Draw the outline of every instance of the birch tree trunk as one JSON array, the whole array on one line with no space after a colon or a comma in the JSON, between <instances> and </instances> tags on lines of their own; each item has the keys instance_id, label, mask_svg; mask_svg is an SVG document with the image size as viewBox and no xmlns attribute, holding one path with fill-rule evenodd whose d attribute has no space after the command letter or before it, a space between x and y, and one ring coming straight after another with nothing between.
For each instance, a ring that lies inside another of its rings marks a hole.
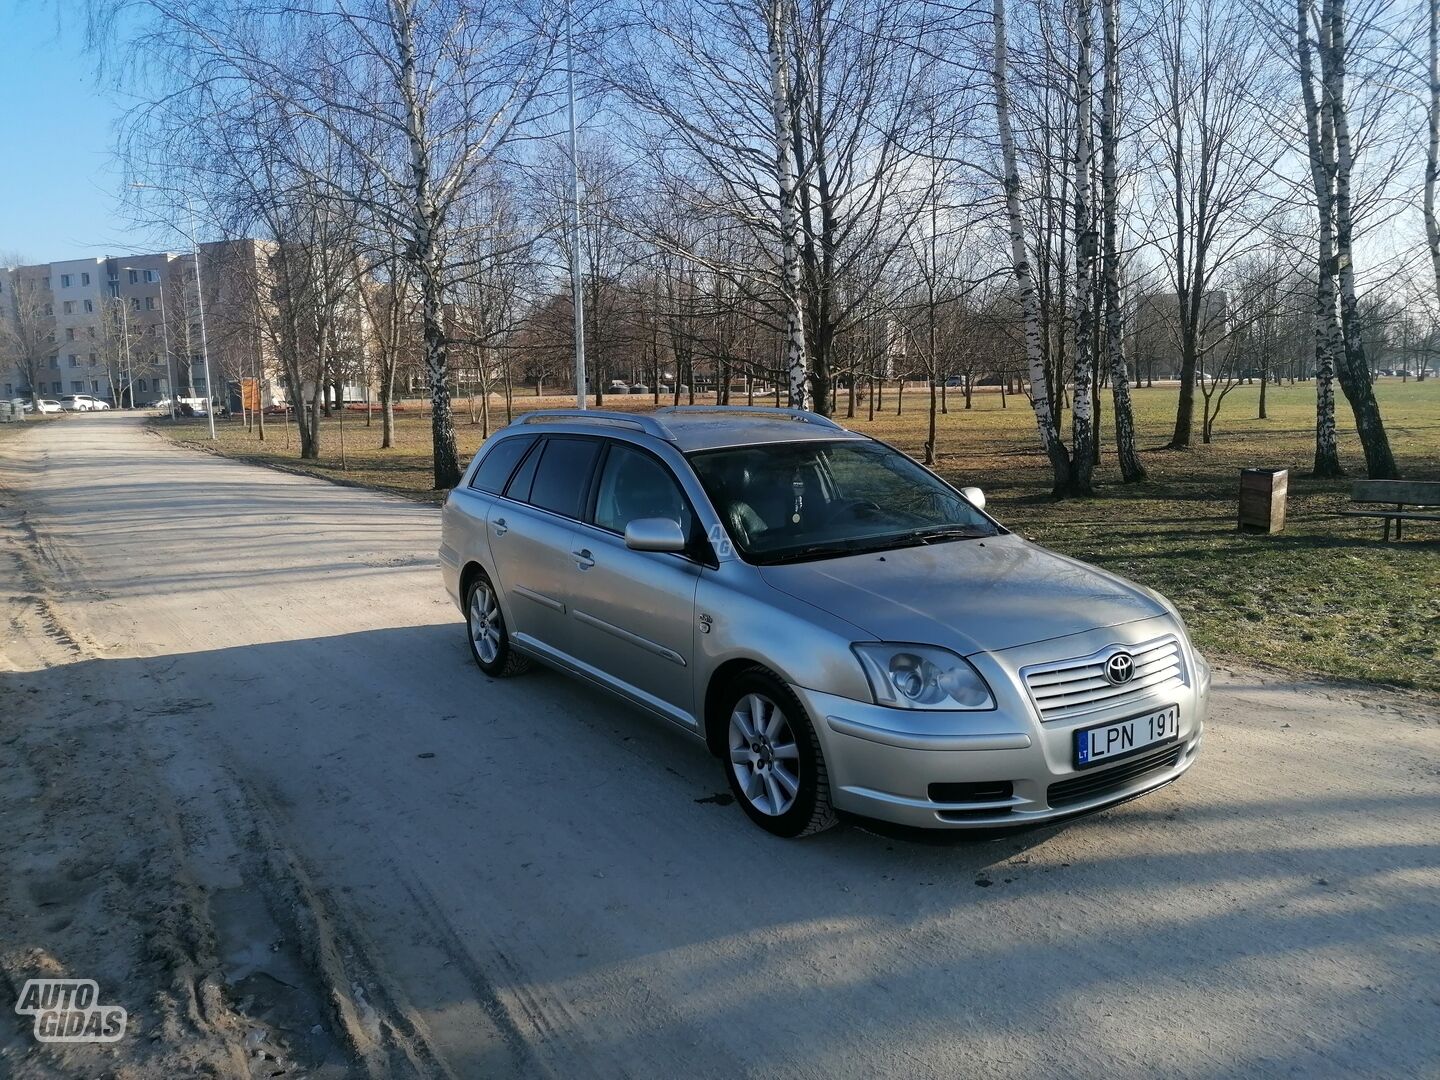
<instances>
[{"instance_id":1,"label":"birch tree trunk","mask_svg":"<svg viewBox=\"0 0 1440 1080\"><path fill-rule=\"evenodd\" d=\"M431 392L434 489L443 491L458 484L460 471L448 381L447 347L443 319L443 293L437 225L440 217L433 195L431 169L426 130L427 120L417 82L415 47L413 37L415 15L409 0L391 0L391 17L400 76L399 83L406 115L405 126L410 152L413 240L412 256L421 289L425 365Z\"/></svg>"},{"instance_id":2,"label":"birch tree trunk","mask_svg":"<svg viewBox=\"0 0 1440 1080\"><path fill-rule=\"evenodd\" d=\"M1053 411L1041 339L1037 296L1029 265L1020 200L1020 183L1010 109L1007 68L1006 18L1004 0L993 0L993 75L998 128L1002 154L1003 178L1013 271L1020 296L1025 333L1025 350L1031 389L1031 400L1041 443L1052 466L1054 495L1062 496L1070 487L1070 455L1061 438Z\"/></svg>"},{"instance_id":3,"label":"birch tree trunk","mask_svg":"<svg viewBox=\"0 0 1440 1080\"><path fill-rule=\"evenodd\" d=\"M1440 180L1440 4L1432 0L1428 5L1428 61L1427 65L1428 99L1428 134L1423 206L1427 239L1438 296L1440 298L1440 220L1437 221L1436 190Z\"/></svg>"},{"instance_id":4,"label":"birch tree trunk","mask_svg":"<svg viewBox=\"0 0 1440 1080\"><path fill-rule=\"evenodd\" d=\"M1096 244L1092 197L1093 128L1092 123L1093 80L1091 59L1093 14L1090 0L1078 0L1076 11L1077 59L1075 82L1077 110L1076 122L1077 146L1075 166L1074 217L1076 240L1075 355L1073 373L1072 445L1070 491L1078 495L1092 495L1095 444L1093 422L1094 261Z\"/></svg>"},{"instance_id":5,"label":"birch tree trunk","mask_svg":"<svg viewBox=\"0 0 1440 1080\"><path fill-rule=\"evenodd\" d=\"M1119 0L1102 0L1104 85L1100 131L1102 162L1103 275L1104 281L1106 347L1113 400L1117 452L1123 483L1145 481L1146 473L1136 450L1133 412L1124 347L1117 226L1117 179L1119 88Z\"/></svg>"},{"instance_id":6,"label":"birch tree trunk","mask_svg":"<svg viewBox=\"0 0 1440 1080\"><path fill-rule=\"evenodd\" d=\"M796 174L788 57L790 34L790 0L770 0L765 11L770 70L771 107L776 148L776 178L778 186L781 251L781 290L785 309L788 400L790 407L808 409L811 399L807 368L807 353L801 294L800 223L798 208L798 179Z\"/></svg>"},{"instance_id":7,"label":"birch tree trunk","mask_svg":"<svg viewBox=\"0 0 1440 1080\"><path fill-rule=\"evenodd\" d=\"M1308 152L1318 220L1318 247L1314 318L1313 323L1316 389L1316 442L1313 474L1329 478L1344 474L1338 456L1334 406L1335 355L1344 347L1336 311L1335 264L1333 229L1333 132L1328 102L1323 109L1315 91L1314 71L1308 26L1313 9L1311 0L1297 0L1296 14L1298 63L1306 118ZM1322 51L1328 39L1328 28L1321 26Z\"/></svg>"},{"instance_id":8,"label":"birch tree trunk","mask_svg":"<svg viewBox=\"0 0 1440 1080\"><path fill-rule=\"evenodd\" d=\"M1335 139L1335 246L1337 261L1344 350L1336 366L1342 389L1350 404L1367 462L1368 476L1372 479L1394 479L1399 475L1375 396L1364 344L1353 266L1353 228L1350 191L1353 159L1345 94L1346 49L1344 0L1325 0L1324 11L1329 30L1328 55L1325 77L1328 102L1333 119Z\"/></svg>"}]
</instances>

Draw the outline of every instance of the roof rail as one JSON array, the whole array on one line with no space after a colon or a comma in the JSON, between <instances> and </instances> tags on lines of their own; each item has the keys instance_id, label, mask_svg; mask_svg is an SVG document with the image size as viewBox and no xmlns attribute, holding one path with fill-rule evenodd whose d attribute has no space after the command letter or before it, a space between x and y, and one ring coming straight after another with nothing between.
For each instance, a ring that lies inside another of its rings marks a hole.
<instances>
[{"instance_id":1,"label":"roof rail","mask_svg":"<svg viewBox=\"0 0 1440 1080\"><path fill-rule=\"evenodd\" d=\"M811 411L795 408L766 406L688 405L686 406L666 406L655 410L656 414L716 413L721 414L744 413L761 415L776 416L798 422L813 424L838 430L847 430L831 419Z\"/></svg>"},{"instance_id":2,"label":"roof rail","mask_svg":"<svg viewBox=\"0 0 1440 1080\"><path fill-rule=\"evenodd\" d=\"M643 413L635 414L607 410L587 409L543 409L525 413L515 418L510 426L544 422L563 423L591 423L630 427L665 441L675 442L674 434L663 423L652 415Z\"/></svg>"}]
</instances>

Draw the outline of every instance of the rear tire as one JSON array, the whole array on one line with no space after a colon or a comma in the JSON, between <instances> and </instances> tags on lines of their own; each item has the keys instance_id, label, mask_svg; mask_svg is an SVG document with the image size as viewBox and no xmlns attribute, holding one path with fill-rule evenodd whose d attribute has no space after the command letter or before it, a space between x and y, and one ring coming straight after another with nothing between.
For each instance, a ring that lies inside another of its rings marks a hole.
<instances>
[{"instance_id":1,"label":"rear tire","mask_svg":"<svg viewBox=\"0 0 1440 1080\"><path fill-rule=\"evenodd\" d=\"M819 833L835 825L837 818L830 801L828 774L819 741L804 707L787 685L768 669L757 665L733 679L722 699L722 716L725 727L723 761L733 795L753 822L770 833L787 839Z\"/></svg>"},{"instance_id":2,"label":"rear tire","mask_svg":"<svg viewBox=\"0 0 1440 1080\"><path fill-rule=\"evenodd\" d=\"M496 590L484 571L478 571L467 589L465 609L468 639L472 656L478 666L486 675L497 678L509 677L523 673L530 667L530 660L512 648Z\"/></svg>"}]
</instances>

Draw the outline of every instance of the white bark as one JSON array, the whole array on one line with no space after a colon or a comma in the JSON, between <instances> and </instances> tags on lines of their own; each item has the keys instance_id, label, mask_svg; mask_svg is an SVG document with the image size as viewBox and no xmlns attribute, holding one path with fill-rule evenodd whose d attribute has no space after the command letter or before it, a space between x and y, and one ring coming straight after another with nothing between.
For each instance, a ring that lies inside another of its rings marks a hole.
<instances>
[{"instance_id":1,"label":"white bark","mask_svg":"<svg viewBox=\"0 0 1440 1080\"><path fill-rule=\"evenodd\" d=\"M1123 480L1128 483L1145 479L1146 474L1136 451L1133 412L1124 346L1117 225L1117 177L1119 98L1119 0L1101 0L1104 43L1104 91L1101 118L1103 251L1106 345L1114 406L1117 452Z\"/></svg>"},{"instance_id":2,"label":"white bark","mask_svg":"<svg viewBox=\"0 0 1440 1080\"><path fill-rule=\"evenodd\" d=\"M1424 195L1424 215L1427 239L1438 296L1440 298L1440 220L1437 220L1436 190L1440 180L1440 2L1431 0L1428 4L1428 59L1426 72L1428 85L1428 132Z\"/></svg>"},{"instance_id":3,"label":"white bark","mask_svg":"<svg viewBox=\"0 0 1440 1080\"><path fill-rule=\"evenodd\" d=\"M1311 0L1296 0L1297 54L1306 118L1309 161L1318 219L1318 245L1314 324L1316 395L1316 443L1314 465L1315 475L1330 476L1340 475L1334 411L1335 356L1343 346L1336 308L1333 225L1333 136L1328 101L1324 106L1317 96L1308 24L1313 11ZM1328 28L1321 26L1321 50L1326 47Z\"/></svg>"},{"instance_id":4,"label":"white bark","mask_svg":"<svg viewBox=\"0 0 1440 1080\"><path fill-rule=\"evenodd\" d=\"M1068 489L1070 477L1069 455L1061 439L1052 406L1042 347L1038 300L1030 269L1020 201L1020 183L1014 137L1010 114L1010 100L1007 69L1006 19L1004 0L993 0L993 75L998 128L1002 155L1003 179L1013 272L1020 297L1025 331L1025 352L1030 384L1030 396L1041 443L1051 461L1054 491L1059 494Z\"/></svg>"},{"instance_id":5,"label":"white bark","mask_svg":"<svg viewBox=\"0 0 1440 1080\"><path fill-rule=\"evenodd\" d=\"M775 172L778 189L781 261L781 287L785 312L786 338L786 362L789 406L808 410L811 401L801 289L800 242L801 223L798 207L798 181L795 164L789 68L789 52L791 19L790 0L768 0L766 20L772 115L776 148Z\"/></svg>"},{"instance_id":6,"label":"white bark","mask_svg":"<svg viewBox=\"0 0 1440 1080\"><path fill-rule=\"evenodd\" d=\"M1071 486L1078 494L1089 494L1091 487L1094 448L1093 399L1094 264L1096 243L1092 193L1093 139L1092 101L1093 97L1092 47L1093 19L1091 0L1078 0L1076 12L1077 26L1077 60L1075 87L1077 107L1074 206L1074 226L1076 233L1076 257L1075 355L1073 373L1073 385Z\"/></svg>"}]
</instances>

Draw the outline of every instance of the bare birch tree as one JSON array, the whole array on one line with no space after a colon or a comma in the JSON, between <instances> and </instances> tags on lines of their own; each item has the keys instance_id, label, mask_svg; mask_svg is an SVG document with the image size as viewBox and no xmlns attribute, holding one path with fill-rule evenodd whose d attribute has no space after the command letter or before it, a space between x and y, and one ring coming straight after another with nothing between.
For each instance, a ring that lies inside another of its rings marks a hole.
<instances>
[{"instance_id":1,"label":"bare birch tree","mask_svg":"<svg viewBox=\"0 0 1440 1080\"><path fill-rule=\"evenodd\" d=\"M1101 190L1103 233L1103 271L1106 355L1113 399L1117 454L1123 482L1130 483L1146 480L1146 473L1137 453L1129 377L1124 347L1124 314L1120 286L1121 272L1118 236L1118 178L1120 86L1120 55L1119 0L1101 0L1103 32L1103 100L1100 127L1102 181Z\"/></svg>"},{"instance_id":2,"label":"bare birch tree","mask_svg":"<svg viewBox=\"0 0 1440 1080\"><path fill-rule=\"evenodd\" d=\"M1005 0L992 0L993 50L993 82L1003 175L1003 185L1013 274L1020 299L1025 332L1025 352L1030 384L1030 398L1041 443L1051 464L1054 494L1063 496L1070 488L1070 453L1064 444L1051 406L1050 389L1042 350L1038 302L1030 267L1021 207L1021 185L1010 113Z\"/></svg>"},{"instance_id":3,"label":"bare birch tree","mask_svg":"<svg viewBox=\"0 0 1440 1080\"><path fill-rule=\"evenodd\" d=\"M1070 488L1073 494L1092 495L1095 446L1093 421L1093 394L1095 293L1092 284L1095 267L1096 242L1092 192L1093 172L1093 75L1092 66L1093 12L1091 0L1076 0L1077 62L1075 72L1076 122L1076 152L1074 162L1074 224L1076 235L1076 297L1074 318L1075 354L1073 377L1072 446Z\"/></svg>"}]
</instances>

